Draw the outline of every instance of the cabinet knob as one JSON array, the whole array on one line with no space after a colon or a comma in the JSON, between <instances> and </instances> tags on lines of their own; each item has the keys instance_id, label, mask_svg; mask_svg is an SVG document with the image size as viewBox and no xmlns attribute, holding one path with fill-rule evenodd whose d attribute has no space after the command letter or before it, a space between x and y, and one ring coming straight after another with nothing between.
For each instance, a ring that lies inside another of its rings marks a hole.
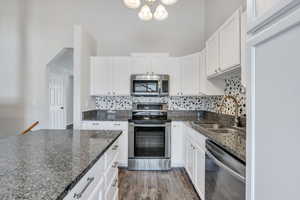
<instances>
[{"instance_id":1,"label":"cabinet knob","mask_svg":"<svg viewBox=\"0 0 300 200\"><path fill-rule=\"evenodd\" d=\"M219 71L215 70L215 74L216 73Z\"/></svg>"}]
</instances>

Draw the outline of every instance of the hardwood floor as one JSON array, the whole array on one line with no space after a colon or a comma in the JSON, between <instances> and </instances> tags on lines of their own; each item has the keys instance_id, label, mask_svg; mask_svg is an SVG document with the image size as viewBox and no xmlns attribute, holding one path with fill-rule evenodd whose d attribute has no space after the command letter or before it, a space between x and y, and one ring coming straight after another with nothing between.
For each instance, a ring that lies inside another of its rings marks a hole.
<instances>
[{"instance_id":1,"label":"hardwood floor","mask_svg":"<svg viewBox=\"0 0 300 200\"><path fill-rule=\"evenodd\" d=\"M185 173L184 169L173 169L167 172L159 171L129 171L125 169L119 169L119 200L200 200L197 194L189 180L186 173Z\"/></svg>"}]
</instances>

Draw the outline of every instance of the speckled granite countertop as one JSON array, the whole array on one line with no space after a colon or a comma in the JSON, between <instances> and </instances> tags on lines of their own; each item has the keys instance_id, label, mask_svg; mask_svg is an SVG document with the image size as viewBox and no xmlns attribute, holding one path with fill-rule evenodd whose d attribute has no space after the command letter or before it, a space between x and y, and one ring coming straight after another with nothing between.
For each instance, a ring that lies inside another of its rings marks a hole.
<instances>
[{"instance_id":1,"label":"speckled granite countertop","mask_svg":"<svg viewBox=\"0 0 300 200\"><path fill-rule=\"evenodd\" d=\"M221 125L221 126L230 128L234 122L234 117L232 116L219 114L211 112L203 111L197 111L177 110L179 111L169 110L168 113L168 120L175 121L180 121L184 122L207 137L215 142L240 159L245 162L246 158L246 133L245 128L240 130L236 133L222 134L217 134L210 131L198 125L193 124L192 122L196 121L204 123L216 123ZM131 118L131 110L109 112L105 110L93 110L85 112L83 116L83 120L108 121L126 121ZM240 118L240 126L246 127L246 118Z\"/></svg>"},{"instance_id":2,"label":"speckled granite countertop","mask_svg":"<svg viewBox=\"0 0 300 200\"><path fill-rule=\"evenodd\" d=\"M234 155L241 160L246 163L246 133L245 131L241 129L235 131L237 132L233 133L225 133L227 134L216 133L205 128L198 124L199 122L202 123L213 123L210 121L201 121L201 120L196 123L191 122L193 121L185 122L185 124L191 127L195 130L204 135L209 139L213 141L222 147L230 153Z\"/></svg>"},{"instance_id":3,"label":"speckled granite countertop","mask_svg":"<svg viewBox=\"0 0 300 200\"><path fill-rule=\"evenodd\" d=\"M80 179L94 164L113 143L121 134L121 131L98 131L52 130L41 130L22 136L15 136L0 140L0 200L51 200L62 199L74 186Z\"/></svg>"}]
</instances>

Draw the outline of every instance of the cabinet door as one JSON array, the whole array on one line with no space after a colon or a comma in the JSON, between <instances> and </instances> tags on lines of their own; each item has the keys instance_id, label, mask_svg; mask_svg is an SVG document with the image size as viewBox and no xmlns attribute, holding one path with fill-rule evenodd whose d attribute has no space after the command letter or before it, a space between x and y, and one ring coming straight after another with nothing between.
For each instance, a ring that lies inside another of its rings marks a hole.
<instances>
[{"instance_id":1,"label":"cabinet door","mask_svg":"<svg viewBox=\"0 0 300 200\"><path fill-rule=\"evenodd\" d=\"M217 73L218 72L219 64L219 32L216 32L210 37L206 43L206 58L207 72L207 76L211 76Z\"/></svg>"},{"instance_id":2,"label":"cabinet door","mask_svg":"<svg viewBox=\"0 0 300 200\"><path fill-rule=\"evenodd\" d=\"M191 55L180 58L181 83L182 91L183 95L198 95L199 71L199 56L198 54L195 54Z\"/></svg>"},{"instance_id":3,"label":"cabinet door","mask_svg":"<svg viewBox=\"0 0 300 200\"><path fill-rule=\"evenodd\" d=\"M246 41L247 35L246 30L247 24L246 26L247 20L247 13L245 12L244 11L241 15L241 82L244 87L246 87Z\"/></svg>"},{"instance_id":4,"label":"cabinet door","mask_svg":"<svg viewBox=\"0 0 300 200\"><path fill-rule=\"evenodd\" d=\"M155 57L151 58L151 68L150 72L156 74L169 74L169 72L168 67L170 58L166 57Z\"/></svg>"},{"instance_id":5,"label":"cabinet door","mask_svg":"<svg viewBox=\"0 0 300 200\"><path fill-rule=\"evenodd\" d=\"M91 95L95 96L100 95L98 96L105 95L112 95L112 59L108 57L95 57L91 58L91 92L90 90Z\"/></svg>"},{"instance_id":6,"label":"cabinet door","mask_svg":"<svg viewBox=\"0 0 300 200\"><path fill-rule=\"evenodd\" d=\"M172 140L171 145L172 145L171 150L171 163L172 167L180 167L184 166L184 139L182 131L182 123L180 122L172 122L172 126L171 131L172 135L171 140Z\"/></svg>"},{"instance_id":7,"label":"cabinet door","mask_svg":"<svg viewBox=\"0 0 300 200\"><path fill-rule=\"evenodd\" d=\"M113 86L113 95L123 95L123 96L131 94L130 93L130 79L131 71L130 58L128 57L115 57L113 58L112 59L112 66Z\"/></svg>"},{"instance_id":8,"label":"cabinet door","mask_svg":"<svg viewBox=\"0 0 300 200\"><path fill-rule=\"evenodd\" d=\"M202 148L196 147L195 152L195 184L194 182L195 187L198 192L199 196L200 194L201 199L204 199L205 185L205 152Z\"/></svg>"},{"instance_id":9,"label":"cabinet door","mask_svg":"<svg viewBox=\"0 0 300 200\"><path fill-rule=\"evenodd\" d=\"M93 191L88 198L88 200L104 200L104 191L105 187L104 182L104 178L102 178L99 182L96 187Z\"/></svg>"},{"instance_id":10,"label":"cabinet door","mask_svg":"<svg viewBox=\"0 0 300 200\"><path fill-rule=\"evenodd\" d=\"M181 87L181 79L180 68L179 59L181 58L170 58L169 61L168 69L170 77L169 88L170 86L170 96L180 96L182 92Z\"/></svg>"},{"instance_id":11,"label":"cabinet door","mask_svg":"<svg viewBox=\"0 0 300 200\"><path fill-rule=\"evenodd\" d=\"M144 74L151 73L151 59L148 57L133 57L131 58L132 74Z\"/></svg>"},{"instance_id":12,"label":"cabinet door","mask_svg":"<svg viewBox=\"0 0 300 200\"><path fill-rule=\"evenodd\" d=\"M186 147L185 145L186 151L186 170L192 181L193 183L194 181L194 153L193 146L189 140L190 139L186 139Z\"/></svg>"},{"instance_id":13,"label":"cabinet door","mask_svg":"<svg viewBox=\"0 0 300 200\"><path fill-rule=\"evenodd\" d=\"M220 66L219 71L224 71L233 67L240 65L240 10L238 10L221 26L219 31L220 41Z\"/></svg>"}]
</instances>

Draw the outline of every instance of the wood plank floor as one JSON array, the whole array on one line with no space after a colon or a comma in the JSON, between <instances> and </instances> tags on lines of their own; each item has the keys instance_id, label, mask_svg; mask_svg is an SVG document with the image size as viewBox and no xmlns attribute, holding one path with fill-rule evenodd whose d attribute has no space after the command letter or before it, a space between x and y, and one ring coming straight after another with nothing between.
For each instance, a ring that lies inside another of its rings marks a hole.
<instances>
[{"instance_id":1,"label":"wood plank floor","mask_svg":"<svg viewBox=\"0 0 300 200\"><path fill-rule=\"evenodd\" d=\"M201 200L198 196L190 182L184 169L173 169L167 172L159 171L129 171L125 169L119 169L119 200Z\"/></svg>"}]
</instances>

